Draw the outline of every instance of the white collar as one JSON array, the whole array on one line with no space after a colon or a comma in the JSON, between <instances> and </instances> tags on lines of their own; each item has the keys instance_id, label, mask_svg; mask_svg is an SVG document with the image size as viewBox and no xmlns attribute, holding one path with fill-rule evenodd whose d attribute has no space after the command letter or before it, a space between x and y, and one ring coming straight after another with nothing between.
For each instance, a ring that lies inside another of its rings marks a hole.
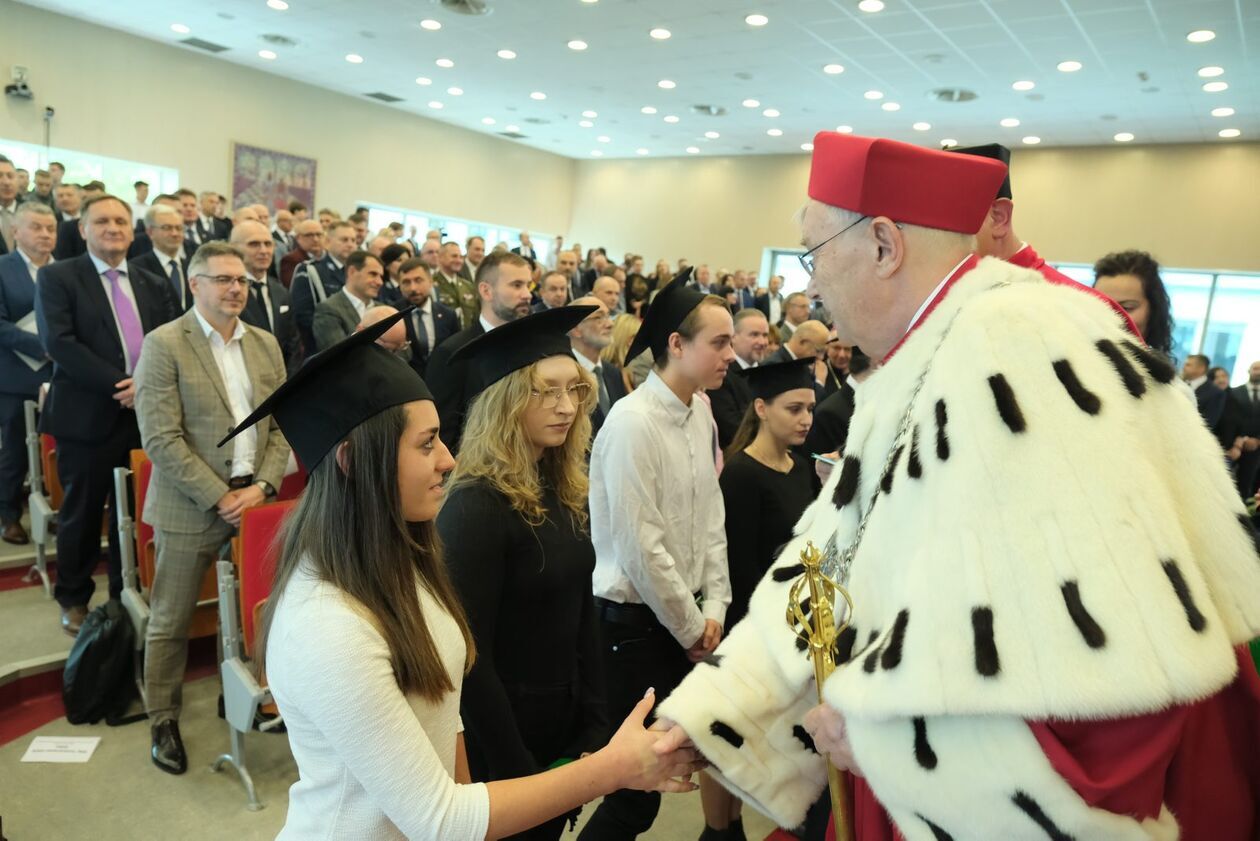
<instances>
[{"instance_id":1,"label":"white collar","mask_svg":"<svg viewBox=\"0 0 1260 841\"><path fill-rule=\"evenodd\" d=\"M218 332L202 315L195 305L192 310L207 339L210 339L212 334L217 335L222 341L222 336ZM242 338L245 334L246 330L242 321L238 317L235 321L235 327L230 341L236 341Z\"/></svg>"},{"instance_id":2,"label":"white collar","mask_svg":"<svg viewBox=\"0 0 1260 841\"><path fill-rule=\"evenodd\" d=\"M15 249L21 257L28 267L28 271L32 267L37 269L43 267L35 267L31 259L20 246L15 246ZM56 260L50 255L44 266L50 265Z\"/></svg>"},{"instance_id":3,"label":"white collar","mask_svg":"<svg viewBox=\"0 0 1260 841\"><path fill-rule=\"evenodd\" d=\"M169 255L155 247L154 252L155 254L164 265L177 260L182 261L184 258L184 252L182 244L174 255Z\"/></svg>"},{"instance_id":4,"label":"white collar","mask_svg":"<svg viewBox=\"0 0 1260 841\"><path fill-rule=\"evenodd\" d=\"M483 315L479 315L479 322L485 332L489 332L495 329L495 325L491 324Z\"/></svg>"},{"instance_id":5,"label":"white collar","mask_svg":"<svg viewBox=\"0 0 1260 841\"><path fill-rule=\"evenodd\" d=\"M16 207L17 209L19 203L16 198L12 202L7 205L0 205L0 210L7 210L11 212L16 212Z\"/></svg>"},{"instance_id":6,"label":"white collar","mask_svg":"<svg viewBox=\"0 0 1260 841\"><path fill-rule=\"evenodd\" d=\"M1207 382L1207 374L1187 381L1187 383L1193 390L1198 388Z\"/></svg>"},{"instance_id":7,"label":"white collar","mask_svg":"<svg viewBox=\"0 0 1260 841\"><path fill-rule=\"evenodd\" d=\"M583 353L578 350L574 347L572 350L572 354L579 363L587 370L593 373L597 367L601 364L599 361L592 361Z\"/></svg>"},{"instance_id":8,"label":"white collar","mask_svg":"<svg viewBox=\"0 0 1260 841\"><path fill-rule=\"evenodd\" d=\"M973 255L969 254L958 263L958 264L945 274L944 278L937 284L935 288L923 301L910 321L903 333L903 336L909 333L912 328L919 320L928 307L937 297L947 282L954 274Z\"/></svg>"},{"instance_id":9,"label":"white collar","mask_svg":"<svg viewBox=\"0 0 1260 841\"><path fill-rule=\"evenodd\" d=\"M690 417L696 398L693 396L691 405L685 404L663 379L654 367L641 387L654 395L671 420L678 426L682 426Z\"/></svg>"},{"instance_id":10,"label":"white collar","mask_svg":"<svg viewBox=\"0 0 1260 841\"><path fill-rule=\"evenodd\" d=\"M861 384L850 374L846 376L846 382L855 392Z\"/></svg>"},{"instance_id":11,"label":"white collar","mask_svg":"<svg viewBox=\"0 0 1260 841\"><path fill-rule=\"evenodd\" d=\"M107 271L114 268L123 276L127 276L127 262L125 257L116 268L110 265L89 250L88 254L96 269L98 275L102 275Z\"/></svg>"},{"instance_id":12,"label":"white collar","mask_svg":"<svg viewBox=\"0 0 1260 841\"><path fill-rule=\"evenodd\" d=\"M737 363L742 369L746 370L750 368L755 367L755 363L746 362L743 358L736 354L736 359Z\"/></svg>"}]
</instances>

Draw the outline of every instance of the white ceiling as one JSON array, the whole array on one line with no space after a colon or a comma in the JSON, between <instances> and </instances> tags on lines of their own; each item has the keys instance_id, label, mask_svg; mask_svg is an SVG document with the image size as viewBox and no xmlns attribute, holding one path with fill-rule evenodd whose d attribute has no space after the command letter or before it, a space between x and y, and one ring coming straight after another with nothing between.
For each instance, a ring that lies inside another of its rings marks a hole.
<instances>
[{"instance_id":1,"label":"white ceiling","mask_svg":"<svg viewBox=\"0 0 1260 841\"><path fill-rule=\"evenodd\" d=\"M276 11L263 0L24 0L34 5L174 45L191 36L229 47L218 58L351 95L381 92L403 98L392 107L488 134L518 125L525 144L573 158L632 157L645 148L651 156L707 155L797 153L816 131L848 124L857 132L934 145L949 137L966 145L997 141L1018 147L1026 136L1040 137L1043 147L1111 143L1118 132L1133 133L1135 143L1236 142L1217 137L1222 128L1240 129L1242 141L1260 139L1260 0L887 0L883 12L864 13L856 0L486 0L492 12L479 18L456 14L438 0L288 0L288 10ZM933 102L928 92L941 87L966 88L979 96L966 103ZM1201 45L1187 42L1187 32L1214 29L1217 38ZM725 116L698 116L693 104L725 107ZM1226 81L1230 89L1216 94L1201 90L1206 81ZM1067 74L1055 68L1064 59L1082 62L1082 70ZM297 44L273 47L262 36L282 34ZM1199 78L1199 67L1224 67L1219 79ZM668 28L673 36L661 42L647 34L654 27ZM761 28L744 23L750 12L769 17ZM1011 89L1017 79L1036 82L1029 93ZM591 128L580 127L585 109L598 112ZM1233 117L1213 117L1212 108L1236 108ZM574 38L590 44L580 53L565 46ZM822 72L828 62L846 68L839 76ZM496 57L501 48L517 52L514 61ZM677 82L673 91L657 88L661 78ZM426 18L442 24L436 31L420 28ZM439 57L455 61L450 70L435 66ZM863 97L871 89L885 94L879 102ZM348 52L365 58L359 65L346 62ZM259 58L259 49L275 51L275 60ZM756 109L740 105L747 97L761 101ZM188 35L171 31L172 23L188 26ZM1001 127L1000 120L1014 117L1019 127ZM902 107L896 112L881 110L891 100Z\"/></svg>"}]
</instances>

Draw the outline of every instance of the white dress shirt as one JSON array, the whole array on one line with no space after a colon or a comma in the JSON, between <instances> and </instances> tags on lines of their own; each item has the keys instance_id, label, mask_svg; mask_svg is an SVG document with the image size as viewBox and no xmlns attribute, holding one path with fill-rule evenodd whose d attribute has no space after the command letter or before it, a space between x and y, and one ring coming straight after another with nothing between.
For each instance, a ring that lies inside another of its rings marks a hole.
<instances>
[{"instance_id":1,"label":"white dress shirt","mask_svg":"<svg viewBox=\"0 0 1260 841\"><path fill-rule=\"evenodd\" d=\"M774 294L776 295L768 295L768 308L769 312L768 319L769 323L776 324L782 319L782 295Z\"/></svg>"},{"instance_id":2,"label":"white dress shirt","mask_svg":"<svg viewBox=\"0 0 1260 841\"><path fill-rule=\"evenodd\" d=\"M241 341L246 332L246 326L238 318L232 338L226 343L221 334L206 321L199 311L194 307L194 313L209 343L215 362L223 381L228 398L234 426L240 424L253 410L253 385L245 363ZM257 445L257 426L252 426L232 439L232 455L231 476L236 477L253 475Z\"/></svg>"},{"instance_id":3,"label":"white dress shirt","mask_svg":"<svg viewBox=\"0 0 1260 841\"><path fill-rule=\"evenodd\" d=\"M1191 390L1196 390L1207 382L1207 376L1206 374L1186 381Z\"/></svg>"},{"instance_id":4,"label":"white dress shirt","mask_svg":"<svg viewBox=\"0 0 1260 841\"><path fill-rule=\"evenodd\" d=\"M618 603L646 603L684 649L693 645L702 635L706 618L723 623L731 598L727 561L723 498L714 467L714 431L712 414L704 401L693 398L689 406L682 402L654 370L643 384L613 405L593 448L590 471L591 536L597 554L592 586L595 595ZM694 593L702 593L699 606Z\"/></svg>"},{"instance_id":5,"label":"white dress shirt","mask_svg":"<svg viewBox=\"0 0 1260 841\"><path fill-rule=\"evenodd\" d=\"M170 283L174 269L178 266L183 282L177 290L172 288L182 309L187 304L186 297L187 293L185 288L188 280L184 275L183 262L185 256L182 244L174 257L168 255L155 247L153 252L166 274L166 278Z\"/></svg>"},{"instance_id":6,"label":"white dress shirt","mask_svg":"<svg viewBox=\"0 0 1260 841\"><path fill-rule=\"evenodd\" d=\"M735 359L741 370L746 370L750 368L755 367L755 363L747 362L743 358L736 354Z\"/></svg>"},{"instance_id":7,"label":"white dress shirt","mask_svg":"<svg viewBox=\"0 0 1260 841\"><path fill-rule=\"evenodd\" d=\"M21 257L25 264L31 277L33 284L37 279L37 273L41 266L35 266L29 255L24 252L20 246L15 249ZM45 266L53 264L55 262L54 258L50 255L44 264Z\"/></svg>"},{"instance_id":8,"label":"white dress shirt","mask_svg":"<svg viewBox=\"0 0 1260 841\"><path fill-rule=\"evenodd\" d=\"M483 315L479 315L479 322L485 332L491 332L495 327L495 325L491 324Z\"/></svg>"},{"instance_id":9,"label":"white dress shirt","mask_svg":"<svg viewBox=\"0 0 1260 841\"><path fill-rule=\"evenodd\" d=\"M364 301L350 291L348 287L343 287L342 292L352 305L361 321L366 311L369 307L370 302Z\"/></svg>"},{"instance_id":10,"label":"white dress shirt","mask_svg":"<svg viewBox=\"0 0 1260 841\"><path fill-rule=\"evenodd\" d=\"M123 332L117 316L117 311L113 300L110 280L103 275L112 267L89 251L89 255L101 281L123 352L125 364L124 368L128 376L132 373L138 360L132 359L126 342L123 338ZM119 284L124 294L131 302L136 313L137 320L141 320L137 303L128 274L127 263L125 259L116 268L119 274Z\"/></svg>"}]
</instances>

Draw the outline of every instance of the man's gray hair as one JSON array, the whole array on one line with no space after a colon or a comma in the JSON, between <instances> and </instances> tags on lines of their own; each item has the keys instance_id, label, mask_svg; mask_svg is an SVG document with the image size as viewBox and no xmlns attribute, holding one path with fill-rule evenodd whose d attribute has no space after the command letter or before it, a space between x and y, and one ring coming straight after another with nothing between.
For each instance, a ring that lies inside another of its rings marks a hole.
<instances>
[{"instance_id":1,"label":"man's gray hair","mask_svg":"<svg viewBox=\"0 0 1260 841\"><path fill-rule=\"evenodd\" d=\"M44 216L51 216L55 218L55 214L52 208L42 202L36 201L27 201L18 205L15 215L15 219L21 219L25 216L33 215Z\"/></svg>"},{"instance_id":2,"label":"man's gray hair","mask_svg":"<svg viewBox=\"0 0 1260 841\"><path fill-rule=\"evenodd\" d=\"M198 247L188 266L188 273L189 277L206 274L209 261L215 257L231 256L240 259L244 264L245 260L244 252L236 246L222 241L210 241Z\"/></svg>"},{"instance_id":3,"label":"man's gray hair","mask_svg":"<svg viewBox=\"0 0 1260 841\"><path fill-rule=\"evenodd\" d=\"M182 217L178 211L170 205L162 203L156 203L151 205L145 214L144 220L146 229L153 228L158 224L157 219L158 215L168 214L175 215L182 222Z\"/></svg>"}]
</instances>

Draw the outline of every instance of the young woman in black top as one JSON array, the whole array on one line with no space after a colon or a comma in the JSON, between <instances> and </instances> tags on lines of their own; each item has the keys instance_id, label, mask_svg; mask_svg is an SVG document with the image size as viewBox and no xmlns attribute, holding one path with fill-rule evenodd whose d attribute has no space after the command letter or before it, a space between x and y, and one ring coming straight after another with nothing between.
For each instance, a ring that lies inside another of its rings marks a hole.
<instances>
[{"instance_id":1,"label":"young woman in black top","mask_svg":"<svg viewBox=\"0 0 1260 841\"><path fill-rule=\"evenodd\" d=\"M464 683L461 707L472 779L490 781L527 775L595 750L604 742L608 728L591 579L596 559L587 526L586 454L591 436L590 410L598 397L592 377L572 357L567 333L595 308L565 306L504 325L469 344L460 353L480 368L485 388L471 403L458 464L437 523L449 569L480 655ZM515 837L532 841L554 841L564 829L563 816Z\"/></svg>"}]
</instances>

